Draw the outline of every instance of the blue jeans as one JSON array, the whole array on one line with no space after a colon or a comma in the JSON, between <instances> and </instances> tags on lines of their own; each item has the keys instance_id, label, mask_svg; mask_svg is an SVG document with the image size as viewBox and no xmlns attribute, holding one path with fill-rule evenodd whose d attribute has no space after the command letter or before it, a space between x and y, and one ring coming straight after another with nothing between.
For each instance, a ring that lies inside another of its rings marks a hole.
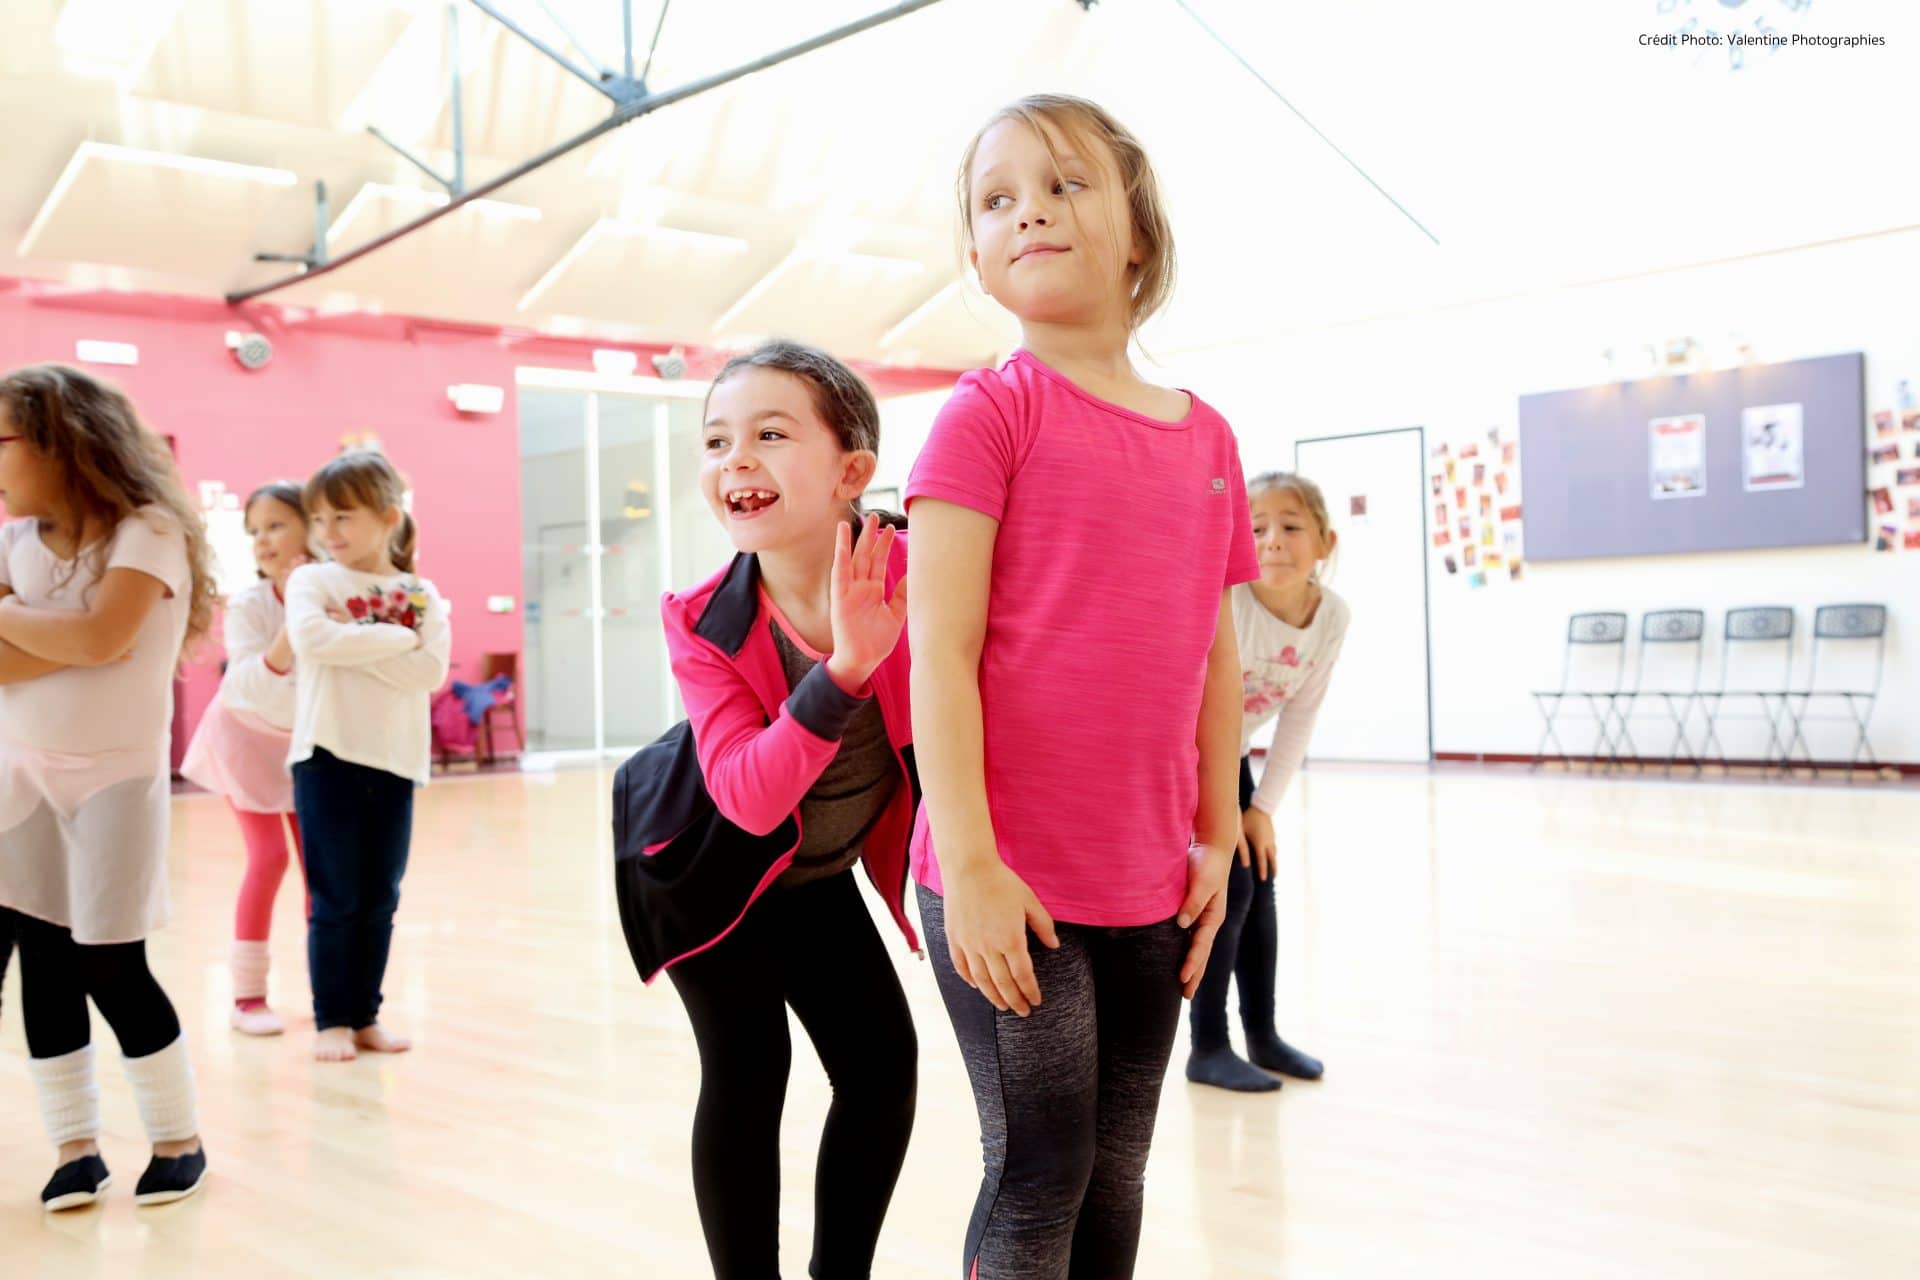
<instances>
[{"instance_id":1,"label":"blue jeans","mask_svg":"<svg viewBox=\"0 0 1920 1280\"><path fill-rule=\"evenodd\" d=\"M318 747L311 758L292 766L295 807L305 841L310 909L308 936L309 965L317 1029L347 1027L358 1030L377 1022L394 918L409 851L414 782L392 773L339 760Z\"/></svg>"}]
</instances>

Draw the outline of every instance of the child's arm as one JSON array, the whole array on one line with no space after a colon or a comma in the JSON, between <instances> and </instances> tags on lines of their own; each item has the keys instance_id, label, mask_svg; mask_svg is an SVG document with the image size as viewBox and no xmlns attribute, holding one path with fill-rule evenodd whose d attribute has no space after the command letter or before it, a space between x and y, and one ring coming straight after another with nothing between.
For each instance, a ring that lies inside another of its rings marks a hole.
<instances>
[{"instance_id":1,"label":"child's arm","mask_svg":"<svg viewBox=\"0 0 1920 1280\"><path fill-rule=\"evenodd\" d=\"M448 608L431 584L426 584L428 601L421 627L417 634L417 646L411 651L365 663L362 669L400 690L432 692L445 683L450 667L451 630Z\"/></svg>"},{"instance_id":2,"label":"child's arm","mask_svg":"<svg viewBox=\"0 0 1920 1280\"><path fill-rule=\"evenodd\" d=\"M244 705L259 706L267 703L291 673L291 663L274 666L268 655L284 628L270 623L258 609L228 607L223 622L223 643L227 657L227 668L223 682L231 686Z\"/></svg>"},{"instance_id":3,"label":"child's arm","mask_svg":"<svg viewBox=\"0 0 1920 1280\"><path fill-rule=\"evenodd\" d=\"M1233 624L1230 590L1222 593L1213 643L1209 649L1204 690L1196 737L1199 756L1199 800L1194 823L1195 847L1190 857L1189 892L1177 919L1181 927L1194 927L1188 955L1180 975L1188 999L1193 996L1204 974L1213 941L1225 913L1225 887L1240 831L1240 811L1237 803L1239 742L1242 708L1242 673Z\"/></svg>"},{"instance_id":4,"label":"child's arm","mask_svg":"<svg viewBox=\"0 0 1920 1280\"><path fill-rule=\"evenodd\" d=\"M166 595L167 584L140 569L113 566L104 572L87 608L80 610L58 610L23 606L10 594L0 601L0 640L36 657L62 665L88 667L104 665L116 661L130 650L150 610Z\"/></svg>"},{"instance_id":5,"label":"child's arm","mask_svg":"<svg viewBox=\"0 0 1920 1280\"><path fill-rule=\"evenodd\" d=\"M759 699L714 649L669 625L667 634L672 668L690 720L705 785L717 808L729 820L757 836L769 833L790 815L836 754L848 722L866 700L842 690L823 662L815 665L794 688L770 725Z\"/></svg>"},{"instance_id":6,"label":"child's arm","mask_svg":"<svg viewBox=\"0 0 1920 1280\"><path fill-rule=\"evenodd\" d=\"M22 682L61 669L65 664L54 662L31 655L13 645L0 640L0 685ZM13 594L11 586L0 582L0 602Z\"/></svg>"},{"instance_id":7,"label":"child's arm","mask_svg":"<svg viewBox=\"0 0 1920 1280\"><path fill-rule=\"evenodd\" d=\"M1028 886L1000 860L985 788L982 707L977 676L986 628L993 553L1000 522L960 504L921 497L912 506L913 551L907 572L913 604L907 619L913 660L911 683L916 755L943 885L950 956L958 974L998 1008L1026 1015L1042 1000L1025 942L1028 925L1049 948L1059 946L1051 918Z\"/></svg>"},{"instance_id":8,"label":"child's arm","mask_svg":"<svg viewBox=\"0 0 1920 1280\"><path fill-rule=\"evenodd\" d=\"M1337 643L1330 647L1317 668L1286 703L1267 753L1266 761L1245 818L1251 863L1257 877L1264 880L1271 873L1275 852L1271 819L1304 758L1340 647Z\"/></svg>"},{"instance_id":9,"label":"child's arm","mask_svg":"<svg viewBox=\"0 0 1920 1280\"><path fill-rule=\"evenodd\" d=\"M286 589L286 628L296 661L309 661L324 665L360 665L417 649L419 637L412 629L392 623L346 624L335 622L326 615L329 602L319 571L304 567L290 576Z\"/></svg>"}]
</instances>

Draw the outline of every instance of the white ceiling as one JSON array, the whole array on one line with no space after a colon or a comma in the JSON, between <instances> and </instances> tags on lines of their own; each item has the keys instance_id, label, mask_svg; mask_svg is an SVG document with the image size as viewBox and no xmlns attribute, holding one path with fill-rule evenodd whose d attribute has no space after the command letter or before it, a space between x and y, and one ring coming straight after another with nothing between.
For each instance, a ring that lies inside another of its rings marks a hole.
<instances>
[{"instance_id":1,"label":"white ceiling","mask_svg":"<svg viewBox=\"0 0 1920 1280\"><path fill-rule=\"evenodd\" d=\"M954 164L970 132L993 106L1022 92L1056 88L1097 97L1142 135L1167 187L1182 264L1177 302L1145 337L1159 353L1887 229L1920 221L1920 167L1910 163L1920 6L1905 0L1826 0L1801 11L1787 0L1479 0L1468 6L1409 0L1187 0L1440 240L1436 246L1168 0L946 0L927 10L635 122L360 262L277 295L279 301L723 346L778 332L825 343L846 356L963 368L1004 351L1015 331L959 271L951 188ZM0 13L0 273L213 296L287 271L250 261L255 250L304 253L313 234L312 183L327 183L335 253L415 216L439 197L430 180L364 132L371 122L444 172L451 168L446 5L441 0L4 0ZM475 184L605 117L606 101L469 4L460 13L467 179ZM883 7L883 0L677 0L668 14L651 83L665 89ZM1734 71L1726 55L1646 49L1637 35L1700 25L1885 35L1881 49L1754 52ZM548 0L603 63L619 60L619 0ZM557 46L567 41L534 0L499 0ZM636 39L651 37L659 0L634 0Z\"/></svg>"}]
</instances>

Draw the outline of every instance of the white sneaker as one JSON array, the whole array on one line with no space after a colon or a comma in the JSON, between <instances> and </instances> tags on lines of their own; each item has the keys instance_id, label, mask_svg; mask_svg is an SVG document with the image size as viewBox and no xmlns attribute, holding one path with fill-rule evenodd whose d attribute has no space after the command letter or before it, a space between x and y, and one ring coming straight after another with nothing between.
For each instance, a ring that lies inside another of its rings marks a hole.
<instances>
[{"instance_id":1,"label":"white sneaker","mask_svg":"<svg viewBox=\"0 0 1920 1280\"><path fill-rule=\"evenodd\" d=\"M282 1034L286 1027L280 1016L265 1004L245 1009L236 1005L232 1007L230 1019L232 1027L243 1034L254 1036L270 1036Z\"/></svg>"}]
</instances>

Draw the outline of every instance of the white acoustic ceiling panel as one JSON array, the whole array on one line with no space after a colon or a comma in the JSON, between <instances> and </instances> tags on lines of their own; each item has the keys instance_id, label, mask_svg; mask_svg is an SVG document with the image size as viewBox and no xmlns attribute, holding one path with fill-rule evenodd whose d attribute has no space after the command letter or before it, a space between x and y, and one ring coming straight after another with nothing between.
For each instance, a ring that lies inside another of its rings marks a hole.
<instances>
[{"instance_id":1,"label":"white acoustic ceiling panel","mask_svg":"<svg viewBox=\"0 0 1920 1280\"><path fill-rule=\"evenodd\" d=\"M17 249L22 260L130 265L191 280L221 282L230 277L246 246L261 242L260 228L299 196L291 190L299 179L290 171L91 142L81 143L44 200Z\"/></svg>"},{"instance_id":2,"label":"white acoustic ceiling panel","mask_svg":"<svg viewBox=\"0 0 1920 1280\"><path fill-rule=\"evenodd\" d=\"M876 348L880 336L898 316L924 298L940 278L933 267L918 259L864 252L815 250L804 247L796 248L729 306L713 325L721 339L737 342L760 337L793 336L845 355L866 356Z\"/></svg>"},{"instance_id":3,"label":"white acoustic ceiling panel","mask_svg":"<svg viewBox=\"0 0 1920 1280\"><path fill-rule=\"evenodd\" d=\"M184 0L175 20L155 47L133 90L142 96L320 128L331 127L362 89L413 16L393 0Z\"/></svg>"},{"instance_id":4,"label":"white acoustic ceiling panel","mask_svg":"<svg viewBox=\"0 0 1920 1280\"><path fill-rule=\"evenodd\" d=\"M1017 344L1021 333L1016 319L979 289L970 276L951 280L895 322L880 338L878 356L894 363L940 368L970 368L988 363Z\"/></svg>"},{"instance_id":5,"label":"white acoustic ceiling panel","mask_svg":"<svg viewBox=\"0 0 1920 1280\"><path fill-rule=\"evenodd\" d=\"M617 324L632 332L647 332L666 340L698 341L707 337L722 310L768 272L784 246L778 241L604 218L592 226L523 294L519 309L530 317L562 315Z\"/></svg>"},{"instance_id":6,"label":"white acoustic ceiling panel","mask_svg":"<svg viewBox=\"0 0 1920 1280\"><path fill-rule=\"evenodd\" d=\"M322 305L342 295L358 296L386 311L430 315L486 306L520 289L543 268L551 251L541 210L528 205L484 199L473 201L315 282L286 290L286 300ZM368 182L338 210L325 238L330 254L348 252L449 202L442 192Z\"/></svg>"}]
</instances>

